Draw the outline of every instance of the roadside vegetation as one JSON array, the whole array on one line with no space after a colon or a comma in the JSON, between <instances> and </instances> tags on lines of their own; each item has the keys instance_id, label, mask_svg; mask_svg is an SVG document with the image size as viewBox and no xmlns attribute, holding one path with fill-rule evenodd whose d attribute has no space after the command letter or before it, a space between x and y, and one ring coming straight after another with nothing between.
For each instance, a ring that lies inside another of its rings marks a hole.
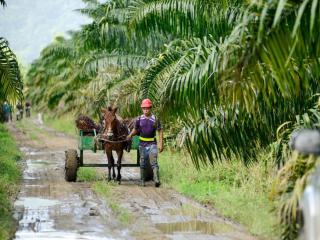
<instances>
[{"instance_id":1,"label":"roadside vegetation","mask_svg":"<svg viewBox=\"0 0 320 240\"><path fill-rule=\"evenodd\" d=\"M18 189L18 183L20 179L21 174L21 170L19 166L18 162L21 157L20 153L14 141L6 128L3 124L0 124L0 203L0 239L9 239L13 236L15 228L15 222L12 217L12 203L17 193Z\"/></svg>"},{"instance_id":2,"label":"roadside vegetation","mask_svg":"<svg viewBox=\"0 0 320 240\"><path fill-rule=\"evenodd\" d=\"M63 132L71 136L77 136L78 134L78 130L75 125L74 120L74 116L73 116L70 114L68 114L58 117L51 113L52 114L48 113L43 115L43 120L45 124L46 125L58 131Z\"/></svg>"},{"instance_id":3,"label":"roadside vegetation","mask_svg":"<svg viewBox=\"0 0 320 240\"><path fill-rule=\"evenodd\" d=\"M104 180L105 178L104 174L102 172L98 172L96 168L85 167L87 168L80 167L77 172L77 181L84 182L91 182L95 181Z\"/></svg>"},{"instance_id":4,"label":"roadside vegetation","mask_svg":"<svg viewBox=\"0 0 320 240\"><path fill-rule=\"evenodd\" d=\"M314 128L319 126L320 113L318 103L319 99L320 55L319 27L320 23L320 4L318 0L248 0L205 1L199 0L172 0L168 1L150 0L115 0L107 1L85 0L86 7L78 11L90 17L92 22L70 33L70 38L58 37L42 51L41 56L33 62L27 75L28 97L42 111L47 109L56 115L71 113L75 115L81 113L98 118L101 107L108 105L119 105L121 117L133 117L140 114L139 103L145 97L151 98L154 103L154 110L163 123L174 148L187 152L192 162L196 176L212 179L213 189L220 189L219 194L243 196L251 181L261 181L253 195L264 202L268 192L271 184L264 172L257 171L259 178L249 174L254 168L261 169L262 165L274 170L271 175L276 174L272 198L280 228L279 237L283 239L296 239L300 226L296 222L296 206L303 189L296 187L299 179L305 179L313 170L315 165L307 169L300 164L300 160L287 148L292 131L305 127ZM237 167L246 180L235 180L231 170ZM215 179L221 174L226 176L215 186ZM204 169L214 174L209 178L206 171L195 172L208 166ZM290 188L282 187L280 182L289 182ZM201 190L193 197L200 198ZM252 230L260 235L264 231ZM228 180L233 188L226 186ZM219 206L217 199L214 205Z\"/></svg>"},{"instance_id":5,"label":"roadside vegetation","mask_svg":"<svg viewBox=\"0 0 320 240\"><path fill-rule=\"evenodd\" d=\"M16 121L16 127L22 129L23 129L24 133L33 141L38 142L39 140L39 134L44 132L44 131L37 127L33 124L29 121L31 120L25 118L25 119L18 121Z\"/></svg>"}]
</instances>

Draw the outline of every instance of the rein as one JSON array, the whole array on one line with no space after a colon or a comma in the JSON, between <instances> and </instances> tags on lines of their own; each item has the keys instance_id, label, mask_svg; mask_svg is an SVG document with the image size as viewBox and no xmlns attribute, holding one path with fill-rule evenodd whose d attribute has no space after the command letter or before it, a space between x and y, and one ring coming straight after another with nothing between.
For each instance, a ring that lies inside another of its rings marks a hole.
<instances>
[{"instance_id":1,"label":"rein","mask_svg":"<svg viewBox=\"0 0 320 240\"><path fill-rule=\"evenodd\" d=\"M126 139L122 140L115 141L109 140L106 138L99 138L99 140L101 140L105 142L112 143L118 143L127 142L127 140ZM106 137L108 136L106 134L102 134L99 136ZM119 136L121 137L125 137L128 135L121 135L123 136Z\"/></svg>"}]
</instances>

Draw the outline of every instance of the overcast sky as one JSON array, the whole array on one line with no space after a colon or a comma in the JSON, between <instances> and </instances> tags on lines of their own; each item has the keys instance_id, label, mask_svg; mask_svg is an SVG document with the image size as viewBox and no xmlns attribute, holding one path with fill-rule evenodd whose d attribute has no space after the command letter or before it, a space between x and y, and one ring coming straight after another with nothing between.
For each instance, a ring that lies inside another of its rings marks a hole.
<instances>
[{"instance_id":1,"label":"overcast sky","mask_svg":"<svg viewBox=\"0 0 320 240\"><path fill-rule=\"evenodd\" d=\"M41 50L53 40L57 35L66 35L67 30L72 30L79 29L81 25L90 22L90 20L79 13L74 11L74 9L82 8L84 5L81 0L6 0L7 5L4 9L0 6L0 36L5 38L9 41L11 49L14 51L20 61L24 64L28 64L30 63L39 56Z\"/></svg>"}]
</instances>

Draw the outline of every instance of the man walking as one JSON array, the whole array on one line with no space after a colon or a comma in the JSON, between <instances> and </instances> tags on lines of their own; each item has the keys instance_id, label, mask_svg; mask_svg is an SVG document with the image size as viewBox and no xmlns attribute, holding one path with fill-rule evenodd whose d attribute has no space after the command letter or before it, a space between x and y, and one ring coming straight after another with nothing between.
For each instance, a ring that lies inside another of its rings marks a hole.
<instances>
[{"instance_id":1,"label":"man walking","mask_svg":"<svg viewBox=\"0 0 320 240\"><path fill-rule=\"evenodd\" d=\"M159 152L163 152L163 130L160 123L159 119L155 118L157 117L151 113L152 105L152 101L149 99L144 99L141 104L143 115L139 116L136 121L134 128L127 138L129 140L135 135L140 134L140 143L139 147L140 157L140 166L141 182L141 186L145 186L145 181L147 161L150 161L151 166L153 171L155 186L160 187L159 168L157 159L158 157L158 151L156 138L155 138L157 130L159 134Z\"/></svg>"},{"instance_id":2,"label":"man walking","mask_svg":"<svg viewBox=\"0 0 320 240\"><path fill-rule=\"evenodd\" d=\"M2 107L2 112L3 110L5 122L9 122L10 118L10 114L11 110L10 106L7 101L5 101Z\"/></svg>"}]
</instances>

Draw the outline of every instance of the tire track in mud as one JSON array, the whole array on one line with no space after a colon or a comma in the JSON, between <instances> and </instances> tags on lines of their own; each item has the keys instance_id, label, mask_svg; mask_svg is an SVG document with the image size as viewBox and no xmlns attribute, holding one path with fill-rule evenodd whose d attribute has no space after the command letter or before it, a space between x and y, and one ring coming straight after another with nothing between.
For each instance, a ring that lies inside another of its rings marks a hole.
<instances>
[{"instance_id":1,"label":"tire track in mud","mask_svg":"<svg viewBox=\"0 0 320 240\"><path fill-rule=\"evenodd\" d=\"M24 155L24 169L21 190L15 203L15 217L19 223L18 231L16 232L15 239L142 239L195 239L212 240L219 239L224 240L233 239L246 240L255 238L248 234L238 225L218 216L213 209L209 209L196 202L181 195L172 190L163 188L154 188L152 182L148 182L146 187L142 188L138 186L139 173L137 168L122 168L122 174L123 180L121 185L112 187L111 192L114 201L129 212L131 219L130 224L126 226L117 221L112 211L103 200L93 193L89 184L77 182L69 183L64 180L64 150L77 147L77 141L74 139L49 129L37 123L32 123L43 129L37 133L38 140L31 139L28 133L33 128L20 130L13 125L9 125L10 130L17 140ZM104 162L106 158L103 154L91 154L86 153L85 158L86 162Z\"/></svg>"},{"instance_id":2,"label":"tire track in mud","mask_svg":"<svg viewBox=\"0 0 320 240\"><path fill-rule=\"evenodd\" d=\"M18 221L18 230L15 235L15 239L120 239L128 238L127 233L113 221L112 212L106 208L104 203L93 193L88 184L84 183L67 183L64 179L64 147L75 146L76 142L72 139L62 135L58 136L52 135L46 136L39 132L38 141L35 141L28 138L28 130L21 131L12 126L9 128L16 138L24 155L24 169L22 178L21 189L17 200L14 205L15 211L14 216ZM46 140L47 136L51 139Z\"/></svg>"}]
</instances>

